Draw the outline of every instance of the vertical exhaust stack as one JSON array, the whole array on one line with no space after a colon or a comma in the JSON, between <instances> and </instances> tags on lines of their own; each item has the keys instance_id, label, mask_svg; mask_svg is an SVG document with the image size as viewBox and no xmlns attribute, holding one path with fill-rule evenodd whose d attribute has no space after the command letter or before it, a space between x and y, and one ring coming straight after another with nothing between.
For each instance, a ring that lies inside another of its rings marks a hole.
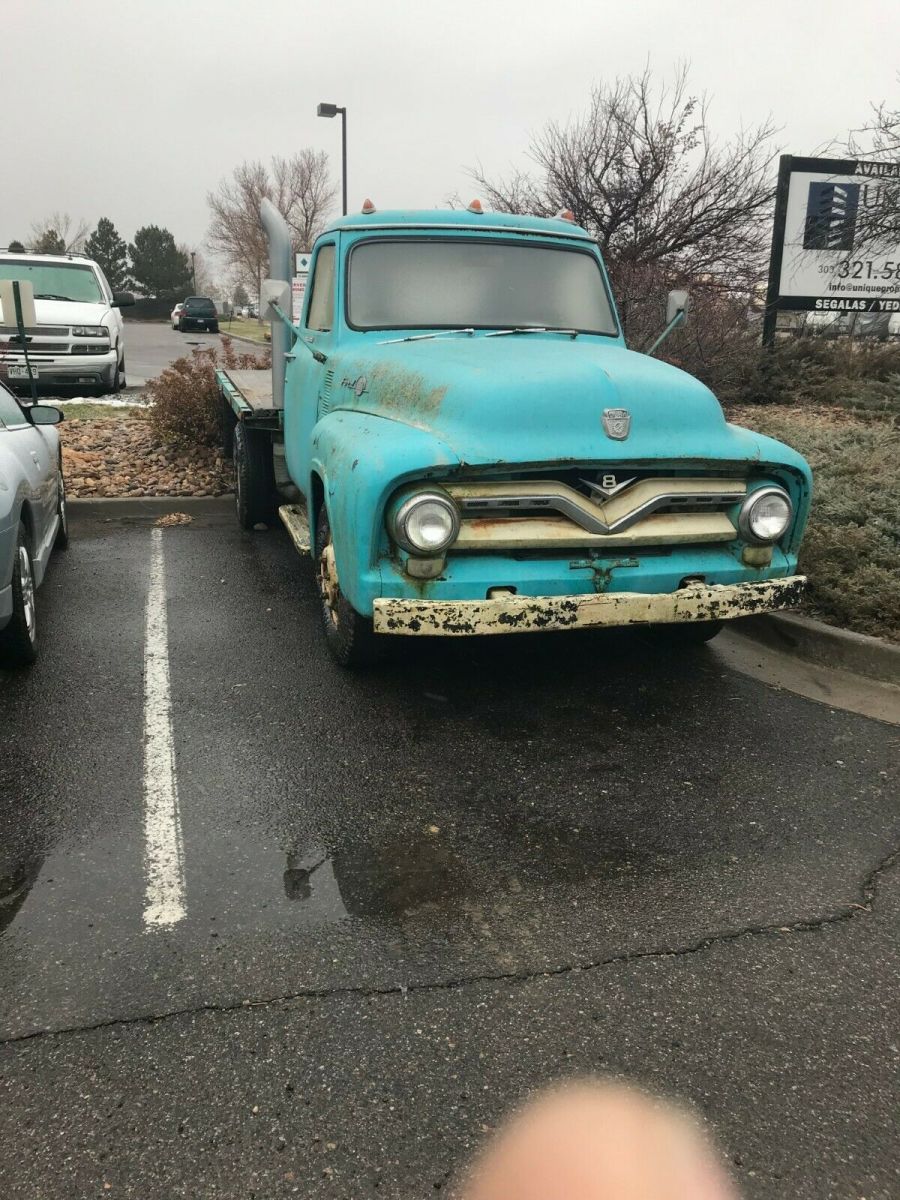
<instances>
[{"instance_id":1,"label":"vertical exhaust stack","mask_svg":"<svg viewBox=\"0 0 900 1200\"><path fill-rule=\"evenodd\" d=\"M292 251L289 227L281 214L268 198L262 198L260 210L260 221L268 237L269 278L285 284L290 297L292 274ZM272 320L272 366L273 406L277 409L283 408L286 364L286 356L291 350L291 332L282 320Z\"/></svg>"}]
</instances>

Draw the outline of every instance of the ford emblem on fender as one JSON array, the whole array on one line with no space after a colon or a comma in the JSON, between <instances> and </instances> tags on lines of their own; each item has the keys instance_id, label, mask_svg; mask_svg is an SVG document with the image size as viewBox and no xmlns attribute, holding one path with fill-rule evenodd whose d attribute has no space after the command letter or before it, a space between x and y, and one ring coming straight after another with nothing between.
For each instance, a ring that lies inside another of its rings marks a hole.
<instances>
[{"instance_id":1,"label":"ford emblem on fender","mask_svg":"<svg viewBox=\"0 0 900 1200\"><path fill-rule=\"evenodd\" d=\"M627 409L619 408L609 408L603 410L602 421L605 432L611 438L617 440L623 440L627 438L630 432L631 414Z\"/></svg>"}]
</instances>

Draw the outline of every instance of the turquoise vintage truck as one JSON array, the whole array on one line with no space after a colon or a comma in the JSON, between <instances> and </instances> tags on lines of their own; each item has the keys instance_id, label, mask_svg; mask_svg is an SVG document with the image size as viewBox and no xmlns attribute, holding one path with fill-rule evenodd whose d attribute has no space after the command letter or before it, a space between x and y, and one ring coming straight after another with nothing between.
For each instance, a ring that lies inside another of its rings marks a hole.
<instances>
[{"instance_id":1,"label":"turquoise vintage truck","mask_svg":"<svg viewBox=\"0 0 900 1200\"><path fill-rule=\"evenodd\" d=\"M270 271L262 296L273 324L273 373L219 371L226 439L234 448L238 518L246 529L281 518L299 550L313 555L326 642L337 661L349 667L369 661L391 635L456 636L643 625L687 641L706 641L726 619L797 605L803 593L796 558L811 500L811 472L802 457L787 446L726 422L716 397L696 378L626 346L596 241L565 214L553 219L482 212L476 201L467 211L377 211L368 201L361 213L338 219L316 240L302 314L296 326L290 318L290 241L283 220L266 201L261 215L270 238ZM683 319L684 302L673 293L670 326Z\"/></svg>"}]
</instances>

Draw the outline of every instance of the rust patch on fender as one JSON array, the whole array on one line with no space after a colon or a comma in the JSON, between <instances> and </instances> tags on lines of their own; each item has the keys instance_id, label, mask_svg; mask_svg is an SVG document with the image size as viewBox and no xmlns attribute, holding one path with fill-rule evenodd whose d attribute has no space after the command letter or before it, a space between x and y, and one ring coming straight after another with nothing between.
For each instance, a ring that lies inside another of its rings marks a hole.
<instances>
[{"instance_id":1,"label":"rust patch on fender","mask_svg":"<svg viewBox=\"0 0 900 1200\"><path fill-rule=\"evenodd\" d=\"M369 393L384 409L408 416L433 417L440 409L448 387L428 387L422 375L396 366L381 364L371 371Z\"/></svg>"}]
</instances>

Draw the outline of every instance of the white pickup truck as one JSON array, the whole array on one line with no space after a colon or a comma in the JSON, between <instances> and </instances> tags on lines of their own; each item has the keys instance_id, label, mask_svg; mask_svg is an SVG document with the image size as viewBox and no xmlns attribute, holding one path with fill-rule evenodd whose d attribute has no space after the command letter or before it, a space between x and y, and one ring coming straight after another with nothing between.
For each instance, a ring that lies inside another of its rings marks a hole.
<instances>
[{"instance_id":1,"label":"white pickup truck","mask_svg":"<svg viewBox=\"0 0 900 1200\"><path fill-rule=\"evenodd\" d=\"M18 280L32 284L37 325L26 330L28 357L37 385L42 389L76 388L100 395L118 391L125 386L125 346L121 308L135 303L131 292L113 292L97 262L78 254L46 255L0 250L0 280ZM16 390L29 388L28 370L14 315L0 309L0 379Z\"/></svg>"}]
</instances>

